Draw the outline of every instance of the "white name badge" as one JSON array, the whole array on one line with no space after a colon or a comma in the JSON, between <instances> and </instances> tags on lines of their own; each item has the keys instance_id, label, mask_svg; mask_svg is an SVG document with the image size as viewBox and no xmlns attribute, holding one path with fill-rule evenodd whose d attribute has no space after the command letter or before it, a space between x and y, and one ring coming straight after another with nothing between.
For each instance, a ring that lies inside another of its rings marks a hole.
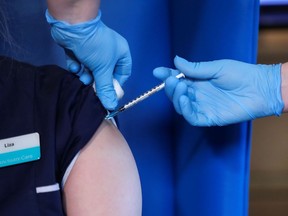
<instances>
[{"instance_id":1,"label":"white name badge","mask_svg":"<svg viewBox=\"0 0 288 216\"><path fill-rule=\"evenodd\" d=\"M14 165L28 162L32 161L39 160L41 156L40 149L40 143L39 134L37 133L32 133L30 134L29 134L13 137L0 140L0 167L2 167Z\"/></svg>"}]
</instances>

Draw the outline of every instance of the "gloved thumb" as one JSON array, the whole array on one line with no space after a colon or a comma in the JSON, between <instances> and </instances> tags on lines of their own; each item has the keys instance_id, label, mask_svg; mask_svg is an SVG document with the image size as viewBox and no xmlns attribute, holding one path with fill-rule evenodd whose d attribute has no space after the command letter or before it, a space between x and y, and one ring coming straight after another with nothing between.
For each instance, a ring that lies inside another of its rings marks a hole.
<instances>
[{"instance_id":1,"label":"gloved thumb","mask_svg":"<svg viewBox=\"0 0 288 216\"><path fill-rule=\"evenodd\" d=\"M114 88L113 84L113 80L112 76L106 76L111 73L104 73L104 74L100 72L99 74L98 72L96 76L94 73L95 87L97 95L105 108L108 110L114 110L116 107L118 103L117 97Z\"/></svg>"},{"instance_id":2,"label":"gloved thumb","mask_svg":"<svg viewBox=\"0 0 288 216\"><path fill-rule=\"evenodd\" d=\"M71 60L69 66L68 70L73 73L74 73L78 76L80 80L83 84L88 85L92 83L93 81L93 77L90 71L83 65L82 64L80 65L77 61ZM68 63L68 60L67 61Z\"/></svg>"},{"instance_id":3,"label":"gloved thumb","mask_svg":"<svg viewBox=\"0 0 288 216\"><path fill-rule=\"evenodd\" d=\"M93 82L93 78L91 73L90 72L87 68L83 67L82 71L80 73L82 74L79 74L79 71L77 75L78 75L80 80L83 84L88 85L92 83Z\"/></svg>"},{"instance_id":4,"label":"gloved thumb","mask_svg":"<svg viewBox=\"0 0 288 216\"><path fill-rule=\"evenodd\" d=\"M122 58L118 60L117 64L115 65L114 72L114 78L118 81L121 86L126 82L131 75L132 67L132 62L130 54L129 55Z\"/></svg>"},{"instance_id":5,"label":"gloved thumb","mask_svg":"<svg viewBox=\"0 0 288 216\"><path fill-rule=\"evenodd\" d=\"M215 74L219 71L219 67L217 61L203 62L190 62L185 59L178 56L177 55L174 59L174 64L176 68L180 71L186 75L184 76L194 79L209 79L213 78Z\"/></svg>"},{"instance_id":6,"label":"gloved thumb","mask_svg":"<svg viewBox=\"0 0 288 216\"><path fill-rule=\"evenodd\" d=\"M157 78L163 81L164 81L170 76L175 76L179 74L179 70L178 72L177 70L165 67L158 67L153 70L153 75Z\"/></svg>"}]
</instances>

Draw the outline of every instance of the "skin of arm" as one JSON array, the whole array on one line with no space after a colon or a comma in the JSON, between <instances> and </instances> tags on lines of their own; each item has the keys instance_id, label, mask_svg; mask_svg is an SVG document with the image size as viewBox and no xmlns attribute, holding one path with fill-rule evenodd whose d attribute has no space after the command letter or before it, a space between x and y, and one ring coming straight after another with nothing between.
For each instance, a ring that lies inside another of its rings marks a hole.
<instances>
[{"instance_id":1,"label":"skin of arm","mask_svg":"<svg viewBox=\"0 0 288 216\"><path fill-rule=\"evenodd\" d=\"M281 88L282 98L284 103L284 107L283 112L286 113L288 112L288 63L284 63L283 65L282 63L281 72Z\"/></svg>"},{"instance_id":2,"label":"skin of arm","mask_svg":"<svg viewBox=\"0 0 288 216\"><path fill-rule=\"evenodd\" d=\"M115 125L110 120L104 120L103 122L87 145L82 150L70 174L64 187L64 204L68 216L77 216L81 215L90 216L141 216L142 206L141 186L137 169L133 156L127 143Z\"/></svg>"},{"instance_id":3,"label":"skin of arm","mask_svg":"<svg viewBox=\"0 0 288 216\"><path fill-rule=\"evenodd\" d=\"M98 14L98 12L100 4L100 0L47 0L47 4L49 12L53 17L59 20L65 21L71 24L74 24L87 21L92 19L96 17Z\"/></svg>"}]
</instances>

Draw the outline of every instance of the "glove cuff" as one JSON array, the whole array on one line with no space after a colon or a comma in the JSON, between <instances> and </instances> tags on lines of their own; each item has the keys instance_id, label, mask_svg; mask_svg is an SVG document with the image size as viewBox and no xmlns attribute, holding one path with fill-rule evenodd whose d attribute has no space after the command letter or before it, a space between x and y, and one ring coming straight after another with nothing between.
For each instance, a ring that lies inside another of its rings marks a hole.
<instances>
[{"instance_id":1,"label":"glove cuff","mask_svg":"<svg viewBox=\"0 0 288 216\"><path fill-rule=\"evenodd\" d=\"M51 34L54 40L60 45L73 50L73 45L78 39L80 43L83 38L89 38L90 36L95 34L95 33L101 24L102 26L101 17L101 12L99 9L97 17L93 19L88 21L75 24L70 24L67 22L55 19L52 16L47 9L45 14L47 22L50 24L51 28Z\"/></svg>"},{"instance_id":2,"label":"glove cuff","mask_svg":"<svg viewBox=\"0 0 288 216\"><path fill-rule=\"evenodd\" d=\"M92 25L94 26L101 20L101 16L102 14L100 9L98 12L98 14L94 19L83 22L82 22L75 24L71 24L67 22L62 20L58 20L53 17L49 12L47 8L45 14L47 22L52 26L56 26L56 27L64 29L67 28L72 29L70 28L75 28L75 29L79 28L79 29L88 27Z\"/></svg>"},{"instance_id":3,"label":"glove cuff","mask_svg":"<svg viewBox=\"0 0 288 216\"><path fill-rule=\"evenodd\" d=\"M272 114L279 116L282 114L284 106L284 103L282 98L281 87L281 64L273 64L275 65L271 65L272 69L270 74L271 78L271 91L275 92L274 93L273 98L270 99L273 100L272 107L274 113ZM274 84L276 85L273 85Z\"/></svg>"}]
</instances>

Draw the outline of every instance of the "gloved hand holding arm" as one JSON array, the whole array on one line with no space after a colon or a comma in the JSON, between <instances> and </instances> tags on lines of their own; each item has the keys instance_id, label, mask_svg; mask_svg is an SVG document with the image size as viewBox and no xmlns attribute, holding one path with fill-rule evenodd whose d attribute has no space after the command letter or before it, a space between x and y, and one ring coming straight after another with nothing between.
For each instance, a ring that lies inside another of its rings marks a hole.
<instances>
[{"instance_id":1,"label":"gloved hand holding arm","mask_svg":"<svg viewBox=\"0 0 288 216\"><path fill-rule=\"evenodd\" d=\"M78 66L74 63L77 58L84 66L84 73L80 74L80 78L84 83L88 83L92 80L89 76L88 70L92 72L95 83L97 94L102 103L107 109L112 110L117 106L118 102L113 85L113 77L122 85L128 79L131 74L132 61L128 44L126 40L116 32L106 26L101 20L101 12L99 9L99 0L47 0L48 6L48 10L46 14L47 21L51 26L51 34L55 41L66 50L68 69L78 71Z\"/></svg>"},{"instance_id":2,"label":"gloved hand holding arm","mask_svg":"<svg viewBox=\"0 0 288 216\"><path fill-rule=\"evenodd\" d=\"M46 13L47 20L51 25L51 22L60 21L64 22L71 25L81 23L90 20L94 19L98 15L100 4L100 0L80 0L76 1L70 0L47 0L47 3L49 12ZM85 84L89 84L93 82L93 77L89 70L82 64L78 60L72 51L67 49L63 46L66 56L66 64L69 71L78 75L80 80Z\"/></svg>"},{"instance_id":3,"label":"gloved hand holding arm","mask_svg":"<svg viewBox=\"0 0 288 216\"><path fill-rule=\"evenodd\" d=\"M165 89L168 96L172 101L177 112L182 115L191 125L200 126L218 126L231 124L272 115L279 115L288 108L286 104L283 111L284 104L283 99L287 99L287 95L281 94L281 88L283 93L284 85L287 85L288 80L287 76L288 68L286 64L264 65L257 65L231 60L220 60L208 62L203 62L193 63L179 57L177 57L173 60L177 70L173 70L168 68L155 68L154 75L158 78L165 81ZM186 78L179 80L173 77L180 71L185 74ZM281 81L281 65L282 67L282 84ZM287 78L284 81L283 75Z\"/></svg>"}]
</instances>

